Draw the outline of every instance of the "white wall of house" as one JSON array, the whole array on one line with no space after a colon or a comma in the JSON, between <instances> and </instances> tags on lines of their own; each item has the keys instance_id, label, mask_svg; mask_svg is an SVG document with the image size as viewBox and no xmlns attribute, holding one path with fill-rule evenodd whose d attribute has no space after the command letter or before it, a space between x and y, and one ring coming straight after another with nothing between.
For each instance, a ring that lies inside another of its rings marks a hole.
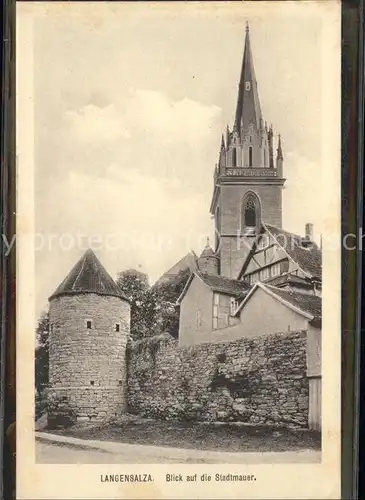
<instances>
[{"instance_id":1,"label":"white wall of house","mask_svg":"<svg viewBox=\"0 0 365 500\"><path fill-rule=\"evenodd\" d=\"M180 309L179 341L179 345L184 346L191 345L211 340L213 304L213 292L208 286L204 284L202 280L196 276L194 276L186 293L181 302Z\"/></svg>"}]
</instances>

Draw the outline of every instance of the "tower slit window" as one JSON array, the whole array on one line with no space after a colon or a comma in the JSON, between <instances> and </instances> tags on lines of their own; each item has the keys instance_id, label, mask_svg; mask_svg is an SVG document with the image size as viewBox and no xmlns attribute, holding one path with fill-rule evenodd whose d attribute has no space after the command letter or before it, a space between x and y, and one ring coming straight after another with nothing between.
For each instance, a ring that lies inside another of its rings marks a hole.
<instances>
[{"instance_id":1,"label":"tower slit window","mask_svg":"<svg viewBox=\"0 0 365 500\"><path fill-rule=\"evenodd\" d=\"M252 167L253 163L253 149L251 145L249 148L249 167Z\"/></svg>"}]
</instances>

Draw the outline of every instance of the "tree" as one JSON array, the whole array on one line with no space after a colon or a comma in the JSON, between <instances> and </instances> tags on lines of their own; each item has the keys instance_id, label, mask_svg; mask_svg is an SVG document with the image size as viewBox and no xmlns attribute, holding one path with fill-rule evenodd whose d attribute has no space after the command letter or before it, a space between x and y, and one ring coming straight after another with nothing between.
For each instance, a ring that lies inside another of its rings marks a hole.
<instances>
[{"instance_id":1,"label":"tree","mask_svg":"<svg viewBox=\"0 0 365 500\"><path fill-rule=\"evenodd\" d=\"M176 338L178 337L179 327L180 308L176 303L184 288L188 280L191 273L190 269L187 268L180 271L178 274L159 284L154 285L153 290L158 311L157 314L156 322L160 331L169 333Z\"/></svg>"},{"instance_id":2,"label":"tree","mask_svg":"<svg viewBox=\"0 0 365 500\"><path fill-rule=\"evenodd\" d=\"M154 295L148 282L148 277L146 274L134 269L129 269L119 273L116 282L123 294L130 300L131 308L131 337L136 340L154 335L156 332L155 327L156 304Z\"/></svg>"},{"instance_id":3,"label":"tree","mask_svg":"<svg viewBox=\"0 0 365 500\"><path fill-rule=\"evenodd\" d=\"M35 361L35 387L39 395L48 385L49 379L49 313L43 312L38 322L36 330L36 338Z\"/></svg>"}]
</instances>

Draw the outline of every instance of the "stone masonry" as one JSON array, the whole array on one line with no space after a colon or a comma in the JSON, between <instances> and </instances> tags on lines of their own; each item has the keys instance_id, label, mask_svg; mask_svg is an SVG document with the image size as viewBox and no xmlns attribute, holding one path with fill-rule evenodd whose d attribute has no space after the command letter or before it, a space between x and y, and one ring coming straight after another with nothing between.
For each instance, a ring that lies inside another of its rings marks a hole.
<instances>
[{"instance_id":1,"label":"stone masonry","mask_svg":"<svg viewBox=\"0 0 365 500\"><path fill-rule=\"evenodd\" d=\"M104 296L93 293L56 296L50 300L50 317L50 388L48 396L48 413L49 425L68 425L78 421L100 421L113 417L126 409L127 376L126 369L126 348L130 327L130 306L127 301L115 296Z\"/></svg>"},{"instance_id":2,"label":"stone masonry","mask_svg":"<svg viewBox=\"0 0 365 500\"><path fill-rule=\"evenodd\" d=\"M308 382L306 371L306 331L300 331L245 338L230 342L208 343L183 348L179 348L176 341L168 334L137 342L128 349L128 410L150 418L171 419L207 421L240 421L255 424L262 424L304 427L308 426Z\"/></svg>"}]
</instances>

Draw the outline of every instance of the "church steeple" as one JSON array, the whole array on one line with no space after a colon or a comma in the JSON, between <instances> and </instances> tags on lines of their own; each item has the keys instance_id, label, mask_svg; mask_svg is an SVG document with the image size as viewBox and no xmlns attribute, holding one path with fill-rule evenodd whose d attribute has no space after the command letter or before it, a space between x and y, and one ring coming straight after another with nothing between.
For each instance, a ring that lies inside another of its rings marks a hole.
<instances>
[{"instance_id":1,"label":"church steeple","mask_svg":"<svg viewBox=\"0 0 365 500\"><path fill-rule=\"evenodd\" d=\"M274 137L273 126L269 127L263 119L260 103L251 47L250 31L247 23L245 33L245 42L239 80L236 110L232 129L227 126L225 135L222 139L219 154L219 161L214 176L214 189L210 211L214 218L217 237L214 255L220 259L219 271L222 276L237 278L251 245L252 237L257 235L263 221L280 228L282 223L282 188L284 184L281 138L274 151Z\"/></svg>"},{"instance_id":2,"label":"church steeple","mask_svg":"<svg viewBox=\"0 0 365 500\"><path fill-rule=\"evenodd\" d=\"M258 92L250 41L249 25L246 23L245 45L241 70L235 119L235 128L238 132L242 130L246 132L251 124L255 126L257 130L261 130L263 122Z\"/></svg>"}]
</instances>

